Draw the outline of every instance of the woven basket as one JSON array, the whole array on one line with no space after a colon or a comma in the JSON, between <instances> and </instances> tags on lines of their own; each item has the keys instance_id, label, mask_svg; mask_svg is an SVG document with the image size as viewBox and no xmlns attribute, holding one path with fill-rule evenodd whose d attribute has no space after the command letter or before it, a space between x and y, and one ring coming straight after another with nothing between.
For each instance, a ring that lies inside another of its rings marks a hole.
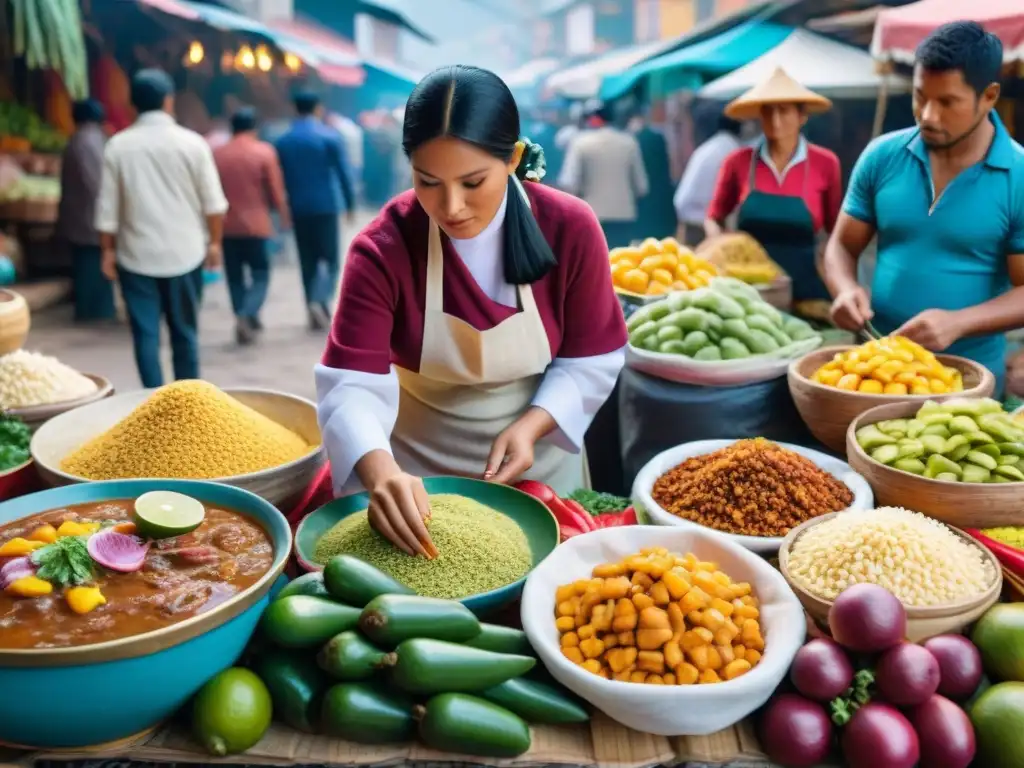
<instances>
[{"instance_id":1,"label":"woven basket","mask_svg":"<svg viewBox=\"0 0 1024 768\"><path fill-rule=\"evenodd\" d=\"M1024 482L987 484L952 482L932 479L894 469L870 458L857 442L855 434L860 427L892 419L913 418L920 406L918 401L882 405L864 412L850 423L847 434L847 452L848 462L852 468L866 478L874 491L876 505L901 507L927 515L959 528L987 528L1024 525Z\"/></svg>"},{"instance_id":2,"label":"woven basket","mask_svg":"<svg viewBox=\"0 0 1024 768\"><path fill-rule=\"evenodd\" d=\"M965 358L941 354L936 356L942 364L958 369L963 377L964 391L945 395L882 395L845 391L812 381L811 376L837 353L849 351L853 346L833 346L817 349L791 364L788 373L789 389L797 409L812 434L827 447L840 454L845 453L847 430L851 422L866 411L881 405L892 404L909 404L915 410L928 399L940 401L956 397L982 398L991 396L995 387L995 378L987 368Z\"/></svg>"},{"instance_id":3,"label":"woven basket","mask_svg":"<svg viewBox=\"0 0 1024 768\"><path fill-rule=\"evenodd\" d=\"M27 337L31 323L31 315L27 302L21 294L8 289L0 289L0 354L4 354L21 349Z\"/></svg>"}]
</instances>

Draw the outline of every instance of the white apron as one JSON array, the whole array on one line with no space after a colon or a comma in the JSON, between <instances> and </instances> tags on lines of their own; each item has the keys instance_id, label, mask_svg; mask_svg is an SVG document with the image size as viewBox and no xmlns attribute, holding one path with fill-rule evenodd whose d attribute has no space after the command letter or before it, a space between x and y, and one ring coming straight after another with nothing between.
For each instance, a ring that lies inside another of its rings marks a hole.
<instances>
[{"instance_id":1,"label":"white apron","mask_svg":"<svg viewBox=\"0 0 1024 768\"><path fill-rule=\"evenodd\" d=\"M521 310L490 330L479 331L464 321L443 312L443 253L438 226L431 220L429 230L426 296L422 348L419 374L396 366L400 387L400 405L391 441L394 458L404 471L420 476L456 475L481 479L494 441L500 433L529 408L544 373L552 361L548 338L529 284L516 287ZM534 466L523 476L548 484L561 495L587 484L583 454L571 454L542 439L534 447Z\"/></svg>"}]
</instances>

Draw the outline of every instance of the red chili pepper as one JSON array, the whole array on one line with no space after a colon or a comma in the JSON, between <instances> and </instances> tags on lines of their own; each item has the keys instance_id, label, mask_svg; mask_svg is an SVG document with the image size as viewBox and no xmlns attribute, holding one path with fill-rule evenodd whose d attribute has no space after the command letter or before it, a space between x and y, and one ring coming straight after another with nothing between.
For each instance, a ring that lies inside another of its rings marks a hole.
<instances>
[{"instance_id":1,"label":"red chili pepper","mask_svg":"<svg viewBox=\"0 0 1024 768\"><path fill-rule=\"evenodd\" d=\"M546 504L552 499L558 497L552 488L542 483L531 480L522 480L512 486L536 498Z\"/></svg>"},{"instance_id":2,"label":"red chili pepper","mask_svg":"<svg viewBox=\"0 0 1024 768\"><path fill-rule=\"evenodd\" d=\"M995 540L976 529L966 529L966 532L990 550L1003 566L1015 574L1024 578L1024 551Z\"/></svg>"},{"instance_id":3,"label":"red chili pepper","mask_svg":"<svg viewBox=\"0 0 1024 768\"><path fill-rule=\"evenodd\" d=\"M535 481L524 480L514 484L516 488L536 498L547 506L558 522L560 529L564 527L575 529L585 533L593 528L590 518L584 511L578 511L557 496L549 486Z\"/></svg>"},{"instance_id":4,"label":"red chili pepper","mask_svg":"<svg viewBox=\"0 0 1024 768\"><path fill-rule=\"evenodd\" d=\"M595 529L592 516L580 505L570 500L556 497L547 504L557 517L564 515L569 524L585 532L587 532Z\"/></svg>"},{"instance_id":5,"label":"red chili pepper","mask_svg":"<svg viewBox=\"0 0 1024 768\"><path fill-rule=\"evenodd\" d=\"M592 517L597 529L635 525L637 524L637 517L634 509L631 507L620 513L608 513Z\"/></svg>"}]
</instances>

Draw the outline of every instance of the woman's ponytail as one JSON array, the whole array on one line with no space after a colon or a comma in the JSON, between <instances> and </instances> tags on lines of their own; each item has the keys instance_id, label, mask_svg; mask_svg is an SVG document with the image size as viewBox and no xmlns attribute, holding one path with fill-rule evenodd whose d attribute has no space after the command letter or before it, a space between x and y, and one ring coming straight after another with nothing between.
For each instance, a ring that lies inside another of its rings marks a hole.
<instances>
[{"instance_id":1,"label":"woman's ponytail","mask_svg":"<svg viewBox=\"0 0 1024 768\"><path fill-rule=\"evenodd\" d=\"M514 176L509 176L504 231L504 257L503 269L506 282L515 285L529 284L538 281L558 264L551 248L544 237L530 207L530 203L520 180L538 183L544 178L546 171L544 152L540 145L522 138L523 151Z\"/></svg>"}]
</instances>

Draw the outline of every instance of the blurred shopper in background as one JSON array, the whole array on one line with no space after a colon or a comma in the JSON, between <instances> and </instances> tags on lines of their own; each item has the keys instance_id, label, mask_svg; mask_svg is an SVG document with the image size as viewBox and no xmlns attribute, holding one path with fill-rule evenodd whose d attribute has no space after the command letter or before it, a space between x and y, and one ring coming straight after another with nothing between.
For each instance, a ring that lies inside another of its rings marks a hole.
<instances>
[{"instance_id":1,"label":"blurred shopper in background","mask_svg":"<svg viewBox=\"0 0 1024 768\"><path fill-rule=\"evenodd\" d=\"M639 206L637 228L634 235L635 240L650 237L662 238L674 235L676 228L676 218L673 206L673 184L671 174L671 164L667 142L665 136L651 125L645 114L639 109L630 122L630 129L636 137L640 147L643 164L649 183L649 191L643 204Z\"/></svg>"},{"instance_id":2,"label":"blurred shopper in background","mask_svg":"<svg viewBox=\"0 0 1024 768\"><path fill-rule=\"evenodd\" d=\"M270 259L268 243L275 233L271 213L278 212L281 228L286 231L291 227L281 169L274 147L258 138L256 112L251 108L245 107L237 111L231 118L232 139L213 152L229 206L224 223L224 265L232 306L236 319L236 340L241 344L250 344L262 328L260 312L266 299L270 276Z\"/></svg>"},{"instance_id":3,"label":"blurred shopper in background","mask_svg":"<svg viewBox=\"0 0 1024 768\"><path fill-rule=\"evenodd\" d=\"M610 107L602 107L592 117L600 121L596 126L585 130L572 140L559 180L559 187L581 198L589 204L600 221L610 248L629 245L636 236L638 213L637 199L648 194L649 182L638 139L624 128L629 119L625 115L615 114Z\"/></svg>"},{"instance_id":4,"label":"blurred shopper in background","mask_svg":"<svg viewBox=\"0 0 1024 768\"><path fill-rule=\"evenodd\" d=\"M351 175L342 138L337 131L324 124L322 104L315 94L303 92L296 96L294 102L298 116L289 130L276 141L276 146L283 173L300 265L310 328L316 330L326 329L330 324L340 268L340 214L346 209L350 221L354 221L356 202Z\"/></svg>"},{"instance_id":5,"label":"blurred shopper in background","mask_svg":"<svg viewBox=\"0 0 1024 768\"><path fill-rule=\"evenodd\" d=\"M138 114L135 124L112 137L106 145L101 190L97 206L96 226L101 238L101 267L107 279L119 281L132 332L136 361L144 388L156 388L165 383L160 361L161 319L169 329L174 377L179 380L200 378L197 322L203 282L203 266L213 270L221 267L223 221L227 206L210 146L202 136L177 124L174 118L174 84L163 70L145 69L133 76L131 97Z\"/></svg>"},{"instance_id":6,"label":"blurred shopper in background","mask_svg":"<svg viewBox=\"0 0 1024 768\"><path fill-rule=\"evenodd\" d=\"M95 226L95 212L101 186L106 135L104 131L105 111L98 101L86 100L75 103L72 112L76 127L75 133L70 138L63 157L61 169L61 198L58 211L57 236L70 246L72 259L75 320L81 322L115 319L116 313L113 284L104 277L101 270L100 236Z\"/></svg>"},{"instance_id":7,"label":"blurred shopper in background","mask_svg":"<svg viewBox=\"0 0 1024 768\"><path fill-rule=\"evenodd\" d=\"M741 147L740 135L742 124L722 114L717 118L717 129L712 136L698 146L688 160L681 180L673 198L673 204L683 240L688 245L695 246L705 238L704 224L720 170L726 158Z\"/></svg>"}]
</instances>

